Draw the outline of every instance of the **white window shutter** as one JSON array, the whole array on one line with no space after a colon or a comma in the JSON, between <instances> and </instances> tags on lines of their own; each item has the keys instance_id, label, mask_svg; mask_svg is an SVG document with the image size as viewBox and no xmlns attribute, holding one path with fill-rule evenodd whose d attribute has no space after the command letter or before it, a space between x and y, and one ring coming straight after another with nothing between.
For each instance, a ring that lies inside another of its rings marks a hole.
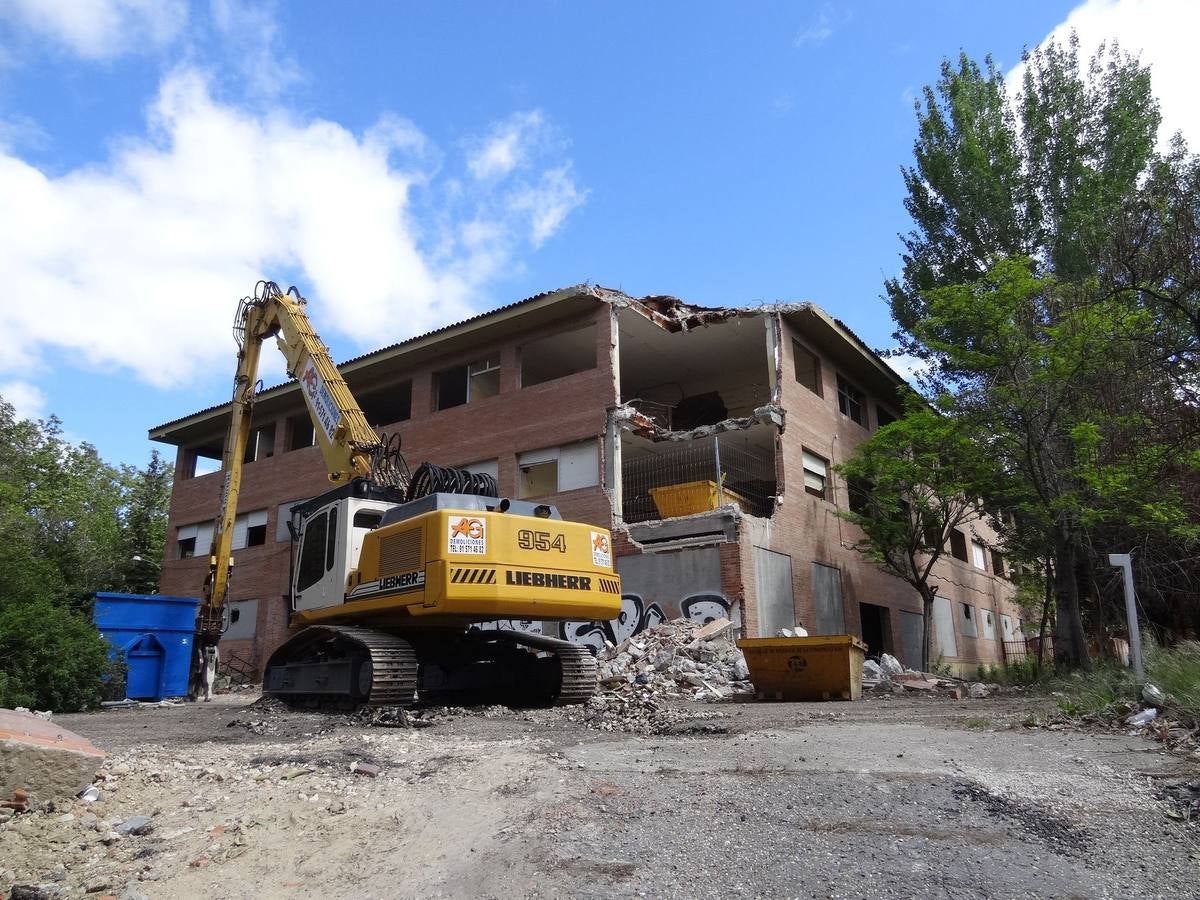
<instances>
[{"instance_id":1,"label":"white window shutter","mask_svg":"<svg viewBox=\"0 0 1200 900\"><path fill-rule=\"evenodd\" d=\"M590 440L561 447L559 453L558 478L560 491L564 491L599 485L597 442Z\"/></svg>"}]
</instances>

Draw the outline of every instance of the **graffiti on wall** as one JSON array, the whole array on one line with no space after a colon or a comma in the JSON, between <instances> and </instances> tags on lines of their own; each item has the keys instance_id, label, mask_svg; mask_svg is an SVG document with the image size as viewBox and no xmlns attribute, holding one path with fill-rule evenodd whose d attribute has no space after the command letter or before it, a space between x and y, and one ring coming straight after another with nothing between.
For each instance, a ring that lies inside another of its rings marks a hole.
<instances>
[{"instance_id":1,"label":"graffiti on wall","mask_svg":"<svg viewBox=\"0 0 1200 900\"><path fill-rule=\"evenodd\" d=\"M657 602L647 603L641 595L628 593L622 595L622 610L616 619L605 621L568 621L559 624L559 637L600 651L607 643L617 644L668 619L667 615ZM719 593L703 592L689 595L678 602L680 616L705 625L718 618L730 618L731 606L729 600Z\"/></svg>"}]
</instances>

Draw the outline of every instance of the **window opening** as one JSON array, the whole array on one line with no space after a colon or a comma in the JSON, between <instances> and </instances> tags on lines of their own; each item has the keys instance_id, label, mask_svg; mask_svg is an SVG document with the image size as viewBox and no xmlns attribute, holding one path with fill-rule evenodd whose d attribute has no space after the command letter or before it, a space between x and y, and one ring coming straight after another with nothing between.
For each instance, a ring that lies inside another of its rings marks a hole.
<instances>
[{"instance_id":1,"label":"window opening","mask_svg":"<svg viewBox=\"0 0 1200 900\"><path fill-rule=\"evenodd\" d=\"M876 407L876 413L877 427L881 428L896 421L897 417L886 408L877 404Z\"/></svg>"},{"instance_id":2,"label":"window opening","mask_svg":"<svg viewBox=\"0 0 1200 900\"><path fill-rule=\"evenodd\" d=\"M520 347L520 378L522 387L527 387L595 368L597 364L596 337L596 328L593 323L585 327L548 336L528 343Z\"/></svg>"},{"instance_id":3,"label":"window opening","mask_svg":"<svg viewBox=\"0 0 1200 900\"><path fill-rule=\"evenodd\" d=\"M828 463L825 459L807 450L803 450L804 487L807 493L827 500Z\"/></svg>"},{"instance_id":4,"label":"window opening","mask_svg":"<svg viewBox=\"0 0 1200 900\"><path fill-rule=\"evenodd\" d=\"M244 463L248 463L268 458L274 455L275 423L252 430L249 436L243 459Z\"/></svg>"},{"instance_id":5,"label":"window opening","mask_svg":"<svg viewBox=\"0 0 1200 900\"><path fill-rule=\"evenodd\" d=\"M966 541L964 534L958 529L953 529L950 535L951 552L954 557L964 562L968 561Z\"/></svg>"},{"instance_id":6,"label":"window opening","mask_svg":"<svg viewBox=\"0 0 1200 900\"><path fill-rule=\"evenodd\" d=\"M852 385L839 374L837 380L838 389L839 411L860 425L866 426L865 407L865 396L862 391Z\"/></svg>"},{"instance_id":7,"label":"window opening","mask_svg":"<svg viewBox=\"0 0 1200 900\"><path fill-rule=\"evenodd\" d=\"M287 418L287 451L295 451L316 445L315 430L312 421L307 414Z\"/></svg>"},{"instance_id":8,"label":"window opening","mask_svg":"<svg viewBox=\"0 0 1200 900\"><path fill-rule=\"evenodd\" d=\"M873 484L867 479L855 476L847 480L850 510L860 515L867 516L871 503L871 495L873 491Z\"/></svg>"},{"instance_id":9,"label":"window opening","mask_svg":"<svg viewBox=\"0 0 1200 900\"><path fill-rule=\"evenodd\" d=\"M823 396L821 378L821 371L819 357L793 339L793 352L795 377L798 382L819 396Z\"/></svg>"},{"instance_id":10,"label":"window opening","mask_svg":"<svg viewBox=\"0 0 1200 900\"><path fill-rule=\"evenodd\" d=\"M359 399L360 408L369 424L376 427L382 427L408 420L411 415L411 407L412 385L411 381L406 381L364 394Z\"/></svg>"},{"instance_id":11,"label":"window opening","mask_svg":"<svg viewBox=\"0 0 1200 900\"><path fill-rule=\"evenodd\" d=\"M1003 556L996 550L991 550L992 569L993 573L1000 577L1006 577L1006 571Z\"/></svg>"},{"instance_id":12,"label":"window opening","mask_svg":"<svg viewBox=\"0 0 1200 900\"><path fill-rule=\"evenodd\" d=\"M364 510L360 510L354 514L352 524L354 528L363 528L371 530L378 528L382 518L382 514L376 511Z\"/></svg>"}]
</instances>

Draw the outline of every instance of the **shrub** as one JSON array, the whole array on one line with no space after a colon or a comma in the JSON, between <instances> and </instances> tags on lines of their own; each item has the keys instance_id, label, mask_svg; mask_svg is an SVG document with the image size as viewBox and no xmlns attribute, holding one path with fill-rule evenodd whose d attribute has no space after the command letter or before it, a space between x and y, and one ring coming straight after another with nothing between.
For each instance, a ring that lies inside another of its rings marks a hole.
<instances>
[{"instance_id":1,"label":"shrub","mask_svg":"<svg viewBox=\"0 0 1200 900\"><path fill-rule=\"evenodd\" d=\"M1196 718L1200 718L1200 641L1185 641L1171 648L1148 647L1146 657L1147 679L1165 692L1172 700L1172 706Z\"/></svg>"},{"instance_id":2,"label":"shrub","mask_svg":"<svg viewBox=\"0 0 1200 900\"><path fill-rule=\"evenodd\" d=\"M108 646L91 621L80 611L42 599L24 600L0 599L0 706L9 707L23 706L64 712L77 710L100 702L103 677L111 671Z\"/></svg>"}]
</instances>

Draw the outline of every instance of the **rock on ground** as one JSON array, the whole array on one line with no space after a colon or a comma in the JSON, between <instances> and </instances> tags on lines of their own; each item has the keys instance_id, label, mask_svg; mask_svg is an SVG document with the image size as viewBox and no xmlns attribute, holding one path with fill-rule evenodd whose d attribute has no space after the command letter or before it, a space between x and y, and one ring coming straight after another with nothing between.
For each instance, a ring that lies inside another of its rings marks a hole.
<instances>
[{"instance_id":1,"label":"rock on ground","mask_svg":"<svg viewBox=\"0 0 1200 900\"><path fill-rule=\"evenodd\" d=\"M12 797L16 790L24 789L36 800L49 800L73 796L91 783L106 755L82 736L36 715L0 708L0 800Z\"/></svg>"}]
</instances>

